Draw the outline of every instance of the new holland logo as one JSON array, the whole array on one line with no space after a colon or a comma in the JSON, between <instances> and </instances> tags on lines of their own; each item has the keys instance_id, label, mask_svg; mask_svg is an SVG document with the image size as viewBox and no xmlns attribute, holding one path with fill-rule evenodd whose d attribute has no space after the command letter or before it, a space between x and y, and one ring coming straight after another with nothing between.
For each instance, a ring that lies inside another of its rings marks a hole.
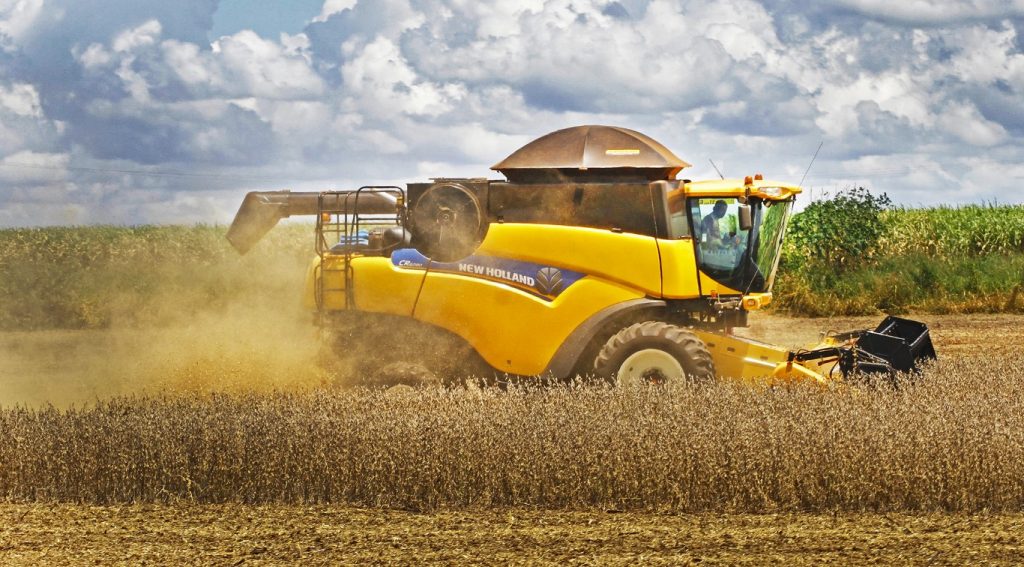
<instances>
[{"instance_id":1,"label":"new holland logo","mask_svg":"<svg viewBox=\"0 0 1024 567\"><path fill-rule=\"evenodd\" d=\"M446 273L504 284L535 295L545 300L552 300L567 290L576 282L585 277L584 273L523 261L484 255L472 255L457 262L434 262L416 250L411 248L397 250L392 253L391 262L397 269L416 270L428 270L432 273Z\"/></svg>"},{"instance_id":2,"label":"new holland logo","mask_svg":"<svg viewBox=\"0 0 1024 567\"><path fill-rule=\"evenodd\" d=\"M558 295L563 289L565 284L562 273L559 269L552 267L544 267L537 271L535 282L535 287L542 295Z\"/></svg>"}]
</instances>

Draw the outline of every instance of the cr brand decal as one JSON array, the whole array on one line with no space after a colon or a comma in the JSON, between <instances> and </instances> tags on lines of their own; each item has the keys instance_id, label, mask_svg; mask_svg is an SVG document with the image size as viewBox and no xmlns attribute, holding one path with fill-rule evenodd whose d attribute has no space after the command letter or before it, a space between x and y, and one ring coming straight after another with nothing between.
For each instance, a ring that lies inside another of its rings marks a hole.
<instances>
[{"instance_id":1,"label":"cr brand decal","mask_svg":"<svg viewBox=\"0 0 1024 567\"><path fill-rule=\"evenodd\" d=\"M433 272L452 273L504 283L547 299L554 299L577 281L584 277L583 273L534 263L484 255L472 255L457 262L434 262L416 250L411 248L394 251L391 258L392 264L400 268L411 269L428 269Z\"/></svg>"}]
</instances>

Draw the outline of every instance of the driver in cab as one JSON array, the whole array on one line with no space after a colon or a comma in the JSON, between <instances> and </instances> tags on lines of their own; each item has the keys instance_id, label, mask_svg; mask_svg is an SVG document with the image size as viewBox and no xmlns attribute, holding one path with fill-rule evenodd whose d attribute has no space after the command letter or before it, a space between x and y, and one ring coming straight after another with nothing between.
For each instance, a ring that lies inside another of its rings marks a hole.
<instances>
[{"instance_id":1,"label":"driver in cab","mask_svg":"<svg viewBox=\"0 0 1024 567\"><path fill-rule=\"evenodd\" d=\"M720 247L724 247L738 243L739 239L738 235L729 235L727 238L722 236L719 225L719 220L724 217L727 211L727 205L725 201L720 199L715 204L712 212L704 217L700 224L703 240L709 245Z\"/></svg>"}]
</instances>

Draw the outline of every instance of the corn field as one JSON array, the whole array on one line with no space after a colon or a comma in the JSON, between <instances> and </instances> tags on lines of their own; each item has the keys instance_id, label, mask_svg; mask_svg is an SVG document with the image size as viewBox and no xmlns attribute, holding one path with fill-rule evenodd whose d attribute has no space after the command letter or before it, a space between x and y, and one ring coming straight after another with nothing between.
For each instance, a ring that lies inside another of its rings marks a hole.
<instances>
[{"instance_id":1,"label":"corn field","mask_svg":"<svg viewBox=\"0 0 1024 567\"><path fill-rule=\"evenodd\" d=\"M93 329L109 327L116 323L131 324L163 323L172 318L186 319L197 312L222 307L241 297L246 301L266 300L277 301L291 296L297 304L306 268L313 254L313 229L308 225L286 224L273 231L247 256L239 256L224 237L224 226L59 227L0 230L0 330L73 328Z\"/></svg>"},{"instance_id":2,"label":"corn field","mask_svg":"<svg viewBox=\"0 0 1024 567\"><path fill-rule=\"evenodd\" d=\"M1024 206L971 205L956 208L942 207L923 209L894 208L881 210L868 232L879 237L876 241L855 246L857 239L834 226L831 231L817 231L818 221L839 226L846 222L841 209L819 210L799 223L800 215L794 219L784 249L783 261L775 288L775 308L793 314L818 317L912 312L945 313L1024 313ZM817 248L832 249L844 260L839 267L825 263L804 242L817 242ZM853 255L846 248L856 248L860 251Z\"/></svg>"},{"instance_id":3,"label":"corn field","mask_svg":"<svg viewBox=\"0 0 1024 567\"><path fill-rule=\"evenodd\" d=\"M950 257L1024 253L1024 206L970 205L961 207L942 207L923 209L901 208L885 212L886 233L880 247L884 254L896 256L915 254Z\"/></svg>"},{"instance_id":4,"label":"corn field","mask_svg":"<svg viewBox=\"0 0 1024 567\"><path fill-rule=\"evenodd\" d=\"M929 369L921 380L896 389L859 387L824 391L809 386L766 390L725 384L617 390L582 386L513 390L432 389L410 392L323 389L301 393L197 395L121 398L71 410L10 408L0 410L0 499L12 502L135 503L335 503L416 510L467 509L503 506L549 509L606 509L689 512L858 511L1021 511L1024 507L1024 359L1020 355L979 363L946 362Z\"/></svg>"}]
</instances>

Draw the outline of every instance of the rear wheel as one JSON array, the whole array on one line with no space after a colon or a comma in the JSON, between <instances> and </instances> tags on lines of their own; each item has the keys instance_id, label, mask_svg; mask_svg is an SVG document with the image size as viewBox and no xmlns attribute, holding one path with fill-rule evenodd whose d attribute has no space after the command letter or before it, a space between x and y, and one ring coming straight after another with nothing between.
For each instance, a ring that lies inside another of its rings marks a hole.
<instances>
[{"instance_id":1,"label":"rear wheel","mask_svg":"<svg viewBox=\"0 0 1024 567\"><path fill-rule=\"evenodd\" d=\"M699 382L715 379L714 365L707 347L692 331L676 325L657 321L649 321L634 324L618 332L607 341L595 359L594 368L596 374L619 386L631 386L639 384L662 384L670 382Z\"/></svg>"}]
</instances>

